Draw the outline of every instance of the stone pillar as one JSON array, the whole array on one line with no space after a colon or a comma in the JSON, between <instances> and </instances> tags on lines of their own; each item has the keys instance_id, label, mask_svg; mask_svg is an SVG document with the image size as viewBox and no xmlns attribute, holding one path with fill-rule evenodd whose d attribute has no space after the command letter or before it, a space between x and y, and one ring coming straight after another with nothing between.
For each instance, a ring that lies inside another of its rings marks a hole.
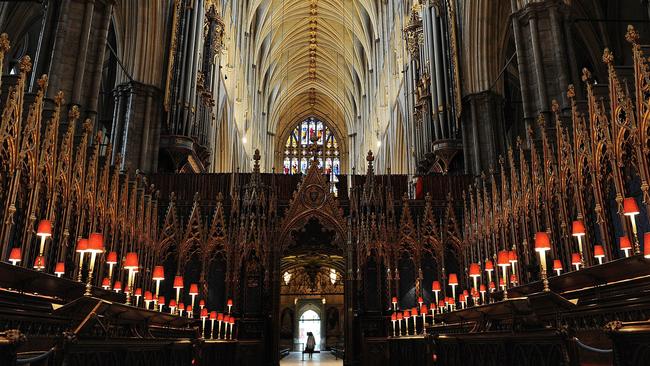
<instances>
[{"instance_id":1,"label":"stone pillar","mask_svg":"<svg viewBox=\"0 0 650 366\"><path fill-rule=\"evenodd\" d=\"M572 38L566 34L570 27L566 27L569 11L563 1L557 0L544 1L531 2L519 9L515 8L513 2L513 31L520 73L520 79L525 116L528 125L535 128L534 119L541 113L550 115L551 101L555 99L567 109L566 94L567 86L574 81L569 60L570 51L566 43Z\"/></svg>"},{"instance_id":2,"label":"stone pillar","mask_svg":"<svg viewBox=\"0 0 650 366\"><path fill-rule=\"evenodd\" d=\"M162 99L160 90L154 86L138 83L133 81L119 85L114 92L116 102L111 139L114 153L113 160L118 154L122 154L122 164L121 169L133 172L137 169L145 173L155 172L158 158L158 143L161 117L162 113Z\"/></svg>"},{"instance_id":3,"label":"stone pillar","mask_svg":"<svg viewBox=\"0 0 650 366\"><path fill-rule=\"evenodd\" d=\"M462 121L463 131L463 143L465 150L465 173L477 175L488 170L490 166L497 166L498 156L505 153L505 142L504 129L502 125L503 117L503 97L491 91L483 92L469 95L464 98Z\"/></svg>"},{"instance_id":4,"label":"stone pillar","mask_svg":"<svg viewBox=\"0 0 650 366\"><path fill-rule=\"evenodd\" d=\"M50 3L52 14L51 24L55 29L55 35L46 37L53 40L52 50L49 65L47 72L50 77L48 92L48 97L52 98L61 89L65 94L65 100L73 104L79 105L82 112L82 118L88 117L94 119L97 113L97 97L99 93L101 75L104 58L109 23L112 15L112 2L96 0L67 0L55 5ZM49 53L48 49L44 49L45 54Z\"/></svg>"}]
</instances>

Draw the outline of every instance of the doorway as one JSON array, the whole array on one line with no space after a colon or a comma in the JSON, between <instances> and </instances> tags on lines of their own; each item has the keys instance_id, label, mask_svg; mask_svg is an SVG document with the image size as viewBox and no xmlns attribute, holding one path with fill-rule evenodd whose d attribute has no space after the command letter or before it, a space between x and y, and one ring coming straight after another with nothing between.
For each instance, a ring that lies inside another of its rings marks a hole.
<instances>
[{"instance_id":1,"label":"doorway","mask_svg":"<svg viewBox=\"0 0 650 366\"><path fill-rule=\"evenodd\" d=\"M304 349L307 342L307 339L310 333L314 336L316 343L315 350L321 350L321 330L322 324L320 316L316 311L309 309L304 311L300 317L298 323L299 327L298 336L298 340L302 347L299 349Z\"/></svg>"}]
</instances>

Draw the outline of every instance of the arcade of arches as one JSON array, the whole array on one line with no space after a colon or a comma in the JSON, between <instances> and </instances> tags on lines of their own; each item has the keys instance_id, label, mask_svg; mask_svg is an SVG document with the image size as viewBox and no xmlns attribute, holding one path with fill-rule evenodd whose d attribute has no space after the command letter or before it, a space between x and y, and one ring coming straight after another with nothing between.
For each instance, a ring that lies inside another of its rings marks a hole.
<instances>
[{"instance_id":1,"label":"arcade of arches","mask_svg":"<svg viewBox=\"0 0 650 366\"><path fill-rule=\"evenodd\" d=\"M647 365L650 343L650 0L40 0L0 2L0 365L283 366L306 363L353 366ZM308 335L313 335L315 348L307 347Z\"/></svg>"}]
</instances>

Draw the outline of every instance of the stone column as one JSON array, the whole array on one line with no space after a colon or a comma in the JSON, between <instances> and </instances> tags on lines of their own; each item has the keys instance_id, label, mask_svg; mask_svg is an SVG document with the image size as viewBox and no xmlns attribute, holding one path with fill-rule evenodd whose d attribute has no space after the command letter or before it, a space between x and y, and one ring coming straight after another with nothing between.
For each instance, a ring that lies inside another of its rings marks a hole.
<instances>
[{"instance_id":1,"label":"stone column","mask_svg":"<svg viewBox=\"0 0 650 366\"><path fill-rule=\"evenodd\" d=\"M119 85L114 92L116 102L111 139L113 146L113 151L122 155L122 169L132 171L138 169L145 173L155 172L157 163L159 131L162 112L162 94L158 88L132 81Z\"/></svg>"},{"instance_id":2,"label":"stone column","mask_svg":"<svg viewBox=\"0 0 650 366\"><path fill-rule=\"evenodd\" d=\"M546 1L531 2L520 8L513 2L513 31L520 73L520 80L525 117L530 126L535 127L532 121L541 113L550 115L550 105L552 100L557 100L563 106L567 105L565 95L568 84L573 82L571 63L569 57L571 50L567 49L567 40L571 39L570 34L566 34L569 30L566 24L569 20L569 10L562 0L548 0Z\"/></svg>"}]
</instances>

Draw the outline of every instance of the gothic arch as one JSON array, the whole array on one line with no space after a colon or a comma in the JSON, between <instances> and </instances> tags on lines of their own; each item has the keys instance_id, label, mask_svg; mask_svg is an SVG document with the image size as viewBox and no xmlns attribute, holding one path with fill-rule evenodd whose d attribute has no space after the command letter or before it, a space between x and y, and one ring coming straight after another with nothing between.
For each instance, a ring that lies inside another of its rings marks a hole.
<instances>
[{"instance_id":1,"label":"gothic arch","mask_svg":"<svg viewBox=\"0 0 650 366\"><path fill-rule=\"evenodd\" d=\"M310 218L316 218L324 225L330 229L335 231L336 235L334 240L341 252L344 253L345 246L344 242L347 230L343 214L338 205L338 202L330 190L327 182L317 161L312 159L307 174L294 194L282 223L280 233L278 237L280 245L280 254L286 250L291 231L304 226Z\"/></svg>"}]
</instances>

